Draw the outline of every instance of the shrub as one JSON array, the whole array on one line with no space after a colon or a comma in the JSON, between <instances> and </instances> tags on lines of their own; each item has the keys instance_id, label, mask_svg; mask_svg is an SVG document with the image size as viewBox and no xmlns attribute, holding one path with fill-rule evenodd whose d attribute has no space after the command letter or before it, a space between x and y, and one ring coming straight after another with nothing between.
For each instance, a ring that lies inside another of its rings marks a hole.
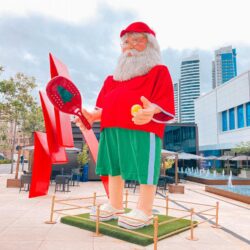
<instances>
[{"instance_id":1,"label":"shrub","mask_svg":"<svg viewBox=\"0 0 250 250\"><path fill-rule=\"evenodd\" d=\"M77 157L77 160L80 165L81 166L82 166L88 163L89 161L88 147L87 144L84 144L82 151L82 152L79 153Z\"/></svg>"},{"instance_id":2,"label":"shrub","mask_svg":"<svg viewBox=\"0 0 250 250\"><path fill-rule=\"evenodd\" d=\"M7 164L11 163L11 160L7 159L2 159L1 161L0 159L0 164Z\"/></svg>"}]
</instances>

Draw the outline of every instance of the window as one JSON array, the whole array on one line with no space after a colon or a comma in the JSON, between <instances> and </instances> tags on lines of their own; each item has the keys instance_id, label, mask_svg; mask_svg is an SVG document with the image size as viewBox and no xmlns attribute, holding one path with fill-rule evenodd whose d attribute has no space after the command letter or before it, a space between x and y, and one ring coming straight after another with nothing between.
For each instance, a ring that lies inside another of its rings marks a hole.
<instances>
[{"instance_id":1,"label":"window","mask_svg":"<svg viewBox=\"0 0 250 250\"><path fill-rule=\"evenodd\" d=\"M247 103L246 104L246 126L250 126L250 102L249 102Z\"/></svg>"},{"instance_id":2,"label":"window","mask_svg":"<svg viewBox=\"0 0 250 250\"><path fill-rule=\"evenodd\" d=\"M230 108L232 109L229 109L229 129L231 130L235 129L235 119L234 108Z\"/></svg>"},{"instance_id":3,"label":"window","mask_svg":"<svg viewBox=\"0 0 250 250\"><path fill-rule=\"evenodd\" d=\"M223 111L222 114L222 131L227 131L228 130L227 121L227 111Z\"/></svg>"},{"instance_id":4,"label":"window","mask_svg":"<svg viewBox=\"0 0 250 250\"><path fill-rule=\"evenodd\" d=\"M244 127L244 118L243 105L239 105L237 108L237 120L238 128L240 128Z\"/></svg>"}]
</instances>

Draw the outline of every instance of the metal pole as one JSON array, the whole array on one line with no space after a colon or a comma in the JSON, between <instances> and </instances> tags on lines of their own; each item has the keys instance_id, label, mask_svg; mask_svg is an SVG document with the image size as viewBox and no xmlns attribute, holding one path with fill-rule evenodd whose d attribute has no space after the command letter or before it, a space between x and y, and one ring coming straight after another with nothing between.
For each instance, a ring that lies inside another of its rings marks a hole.
<instances>
[{"instance_id":1,"label":"metal pole","mask_svg":"<svg viewBox=\"0 0 250 250\"><path fill-rule=\"evenodd\" d=\"M55 224L56 222L57 221L53 221L54 206L55 202L55 195L53 195L52 198L52 203L51 207L50 220L45 222L47 224Z\"/></svg>"},{"instance_id":2,"label":"metal pole","mask_svg":"<svg viewBox=\"0 0 250 250\"><path fill-rule=\"evenodd\" d=\"M19 148L18 152L18 156L17 160L16 167L15 179L17 180L18 179L19 167L20 162L21 148Z\"/></svg>"},{"instance_id":3,"label":"metal pole","mask_svg":"<svg viewBox=\"0 0 250 250\"><path fill-rule=\"evenodd\" d=\"M94 192L93 197L93 206L97 205L96 204L96 192Z\"/></svg>"},{"instance_id":4,"label":"metal pole","mask_svg":"<svg viewBox=\"0 0 250 250\"><path fill-rule=\"evenodd\" d=\"M155 216L154 219L154 250L157 250L157 246L158 236L158 216Z\"/></svg>"},{"instance_id":5,"label":"metal pole","mask_svg":"<svg viewBox=\"0 0 250 250\"><path fill-rule=\"evenodd\" d=\"M10 174L14 173L13 172L13 166L14 156L15 148L16 134L16 130L17 126L16 122L17 123L15 119L14 131L13 140L11 152L11 167Z\"/></svg>"},{"instance_id":6,"label":"metal pole","mask_svg":"<svg viewBox=\"0 0 250 250\"><path fill-rule=\"evenodd\" d=\"M125 197L125 207L127 210L128 206L128 190L126 190Z\"/></svg>"},{"instance_id":7,"label":"metal pole","mask_svg":"<svg viewBox=\"0 0 250 250\"><path fill-rule=\"evenodd\" d=\"M219 203L217 200L216 205L216 226L218 226L218 215L219 207Z\"/></svg>"},{"instance_id":8,"label":"metal pole","mask_svg":"<svg viewBox=\"0 0 250 250\"><path fill-rule=\"evenodd\" d=\"M221 228L221 227L218 222L219 218L219 203L217 200L216 205L216 212L215 225L213 225L211 226L218 229Z\"/></svg>"},{"instance_id":9,"label":"metal pole","mask_svg":"<svg viewBox=\"0 0 250 250\"><path fill-rule=\"evenodd\" d=\"M96 218L96 236L97 236L101 235L99 233L99 223L100 209L100 205L101 204L97 205Z\"/></svg>"},{"instance_id":10,"label":"metal pole","mask_svg":"<svg viewBox=\"0 0 250 250\"><path fill-rule=\"evenodd\" d=\"M176 153L175 158L175 185L178 185L178 156Z\"/></svg>"},{"instance_id":11,"label":"metal pole","mask_svg":"<svg viewBox=\"0 0 250 250\"><path fill-rule=\"evenodd\" d=\"M193 220L194 208L191 208L190 213L190 219L191 221L190 228L191 226L190 231L190 236L186 238L189 240L197 241L199 239L195 237L194 236L194 227Z\"/></svg>"},{"instance_id":12,"label":"metal pole","mask_svg":"<svg viewBox=\"0 0 250 250\"><path fill-rule=\"evenodd\" d=\"M169 199L167 194L166 196L166 214L168 217L169 205Z\"/></svg>"}]
</instances>

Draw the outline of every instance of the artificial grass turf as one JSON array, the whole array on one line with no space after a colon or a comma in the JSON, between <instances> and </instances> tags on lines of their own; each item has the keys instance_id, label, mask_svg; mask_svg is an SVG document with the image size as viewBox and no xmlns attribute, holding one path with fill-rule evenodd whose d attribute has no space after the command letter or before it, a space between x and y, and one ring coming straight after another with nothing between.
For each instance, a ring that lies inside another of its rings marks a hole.
<instances>
[{"instance_id":1,"label":"artificial grass turf","mask_svg":"<svg viewBox=\"0 0 250 250\"><path fill-rule=\"evenodd\" d=\"M146 246L153 243L153 239L133 234L129 232L123 231L118 228L112 228L102 224L99 224L99 232L103 234L139 245ZM160 237L171 233L175 234L174 232L180 229L184 229L182 231L188 230L190 226L190 220L185 219L181 219L158 227L158 237ZM61 222L69 225L95 232L96 230L96 225L95 221L89 221L69 216L61 217ZM154 235L154 228L152 224L143 228L130 231L134 231L152 236ZM158 223L172 219L173 217L162 215L158 215ZM104 223L117 226L117 220L111 220ZM89 212L84 214L76 215L83 218L89 219ZM176 234L178 233L180 232L176 232Z\"/></svg>"}]
</instances>

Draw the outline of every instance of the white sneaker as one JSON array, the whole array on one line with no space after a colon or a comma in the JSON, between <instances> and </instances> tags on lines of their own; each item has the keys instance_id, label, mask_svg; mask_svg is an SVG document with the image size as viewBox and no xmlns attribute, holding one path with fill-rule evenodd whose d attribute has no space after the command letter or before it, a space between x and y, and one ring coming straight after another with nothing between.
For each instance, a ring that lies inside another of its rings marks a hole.
<instances>
[{"instance_id":1,"label":"white sneaker","mask_svg":"<svg viewBox=\"0 0 250 250\"><path fill-rule=\"evenodd\" d=\"M108 204L103 204L100 206L100 210L99 219L101 221L107 221L113 219L117 219L119 215L119 214L123 214L125 211L123 209L121 210L116 209L111 206L111 205L107 203ZM93 206L91 211L90 214L90 219L96 221L97 217L97 207L95 206Z\"/></svg>"},{"instance_id":2,"label":"white sneaker","mask_svg":"<svg viewBox=\"0 0 250 250\"><path fill-rule=\"evenodd\" d=\"M151 225L153 222L153 218L152 214L151 216L146 215L143 211L136 209L135 209L130 212L119 217L118 222L118 226L120 226L127 229L136 229L141 228L145 226Z\"/></svg>"}]
</instances>

